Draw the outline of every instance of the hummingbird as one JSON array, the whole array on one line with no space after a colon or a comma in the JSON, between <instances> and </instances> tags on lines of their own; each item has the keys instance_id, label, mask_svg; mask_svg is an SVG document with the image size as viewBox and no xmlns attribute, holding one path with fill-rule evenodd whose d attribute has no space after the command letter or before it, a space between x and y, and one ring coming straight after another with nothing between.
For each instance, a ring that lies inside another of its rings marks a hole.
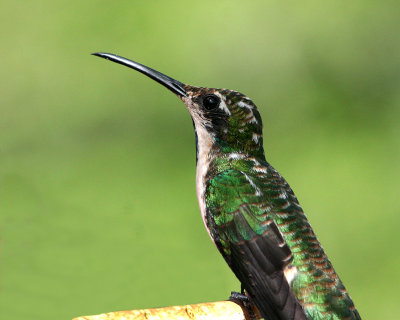
<instances>
[{"instance_id":1,"label":"hummingbird","mask_svg":"<svg viewBox=\"0 0 400 320\"><path fill-rule=\"evenodd\" d=\"M283 177L267 161L264 154L261 116L255 104L244 94L232 90L190 86L178 81L144 65L116 55L107 53L92 54L131 68L140 72L166 87L183 101L192 118L196 140L196 191L201 214L206 228L211 238L224 259L241 283L243 292L258 309L262 317L269 320L316 320L361 319L348 292L339 278L312 229L292 189Z\"/></svg>"}]
</instances>

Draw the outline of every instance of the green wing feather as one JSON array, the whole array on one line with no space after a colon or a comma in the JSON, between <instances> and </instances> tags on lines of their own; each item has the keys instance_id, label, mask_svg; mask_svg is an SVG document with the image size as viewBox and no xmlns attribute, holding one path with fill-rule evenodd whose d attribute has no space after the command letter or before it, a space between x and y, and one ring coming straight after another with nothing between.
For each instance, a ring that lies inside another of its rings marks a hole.
<instances>
[{"instance_id":1,"label":"green wing feather","mask_svg":"<svg viewBox=\"0 0 400 320\"><path fill-rule=\"evenodd\" d=\"M245 170L229 169L221 171L208 180L206 188L207 210L207 222L218 248L231 268L264 316L273 319L361 319L354 307L353 303L315 236L291 188L275 169L266 163L264 172L253 170ZM296 267L298 273L290 285L283 274L286 267Z\"/></svg>"},{"instance_id":2,"label":"green wing feather","mask_svg":"<svg viewBox=\"0 0 400 320\"><path fill-rule=\"evenodd\" d=\"M264 194L250 177L242 171L229 170L211 180L209 186L208 207L214 209L212 225L214 225L216 243L228 263L264 317L272 320L277 319L306 319L305 314L284 276L284 268L292 261L292 254L275 223L271 218L269 210L264 206Z\"/></svg>"}]
</instances>

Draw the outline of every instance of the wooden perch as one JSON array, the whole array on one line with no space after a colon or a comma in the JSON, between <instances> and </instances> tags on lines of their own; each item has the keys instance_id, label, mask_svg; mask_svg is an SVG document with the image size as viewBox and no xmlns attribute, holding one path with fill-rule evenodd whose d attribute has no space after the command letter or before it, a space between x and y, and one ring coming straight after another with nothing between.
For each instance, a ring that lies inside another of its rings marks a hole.
<instances>
[{"instance_id":1,"label":"wooden perch","mask_svg":"<svg viewBox=\"0 0 400 320\"><path fill-rule=\"evenodd\" d=\"M74 320L164 320L168 319L191 320L195 319L202 320L253 320L247 308L243 306L242 301L234 301L224 301L198 304L181 306L176 306L160 308L136 310L111 312L103 314L88 316L84 316L73 319ZM252 306L252 311L255 316L255 319L260 319L259 311Z\"/></svg>"}]
</instances>

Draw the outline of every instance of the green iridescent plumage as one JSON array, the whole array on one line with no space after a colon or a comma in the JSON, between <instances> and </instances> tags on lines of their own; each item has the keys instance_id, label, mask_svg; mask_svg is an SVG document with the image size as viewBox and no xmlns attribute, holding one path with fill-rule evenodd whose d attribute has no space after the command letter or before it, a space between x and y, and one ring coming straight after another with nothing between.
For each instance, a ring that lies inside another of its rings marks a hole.
<instances>
[{"instance_id":1,"label":"green iridescent plumage","mask_svg":"<svg viewBox=\"0 0 400 320\"><path fill-rule=\"evenodd\" d=\"M192 117L196 133L197 157L196 187L201 212L208 231L217 247L232 270L241 282L247 294L260 311L263 317L269 320L318 320L361 319L348 293L337 275L314 233L297 199L289 185L282 177L265 159L263 146L261 117L256 107L249 98L235 91L224 89L199 88L187 85L140 64L112 54L98 53L96 55L130 67L143 73L160 83L176 94L185 104Z\"/></svg>"},{"instance_id":2,"label":"green iridescent plumage","mask_svg":"<svg viewBox=\"0 0 400 320\"><path fill-rule=\"evenodd\" d=\"M191 100L196 102L197 111L191 111L193 107L185 101L195 121L196 130L207 130L209 142L206 152L207 162L199 165L208 167L202 179L203 198L200 194L199 201L205 201L205 222L218 248L257 305L266 304L265 311L271 319L360 319L352 301L318 241L292 190L284 179L265 159L262 138L262 121L256 107L249 98L237 92L228 90L197 88L185 86ZM201 98L211 94L220 97L224 105L217 109L201 111ZM252 281L266 270L269 270L257 281ZM280 288L274 291L274 285ZM291 272L293 279L288 279Z\"/></svg>"},{"instance_id":3,"label":"green iridescent plumage","mask_svg":"<svg viewBox=\"0 0 400 320\"><path fill-rule=\"evenodd\" d=\"M267 169L267 174L261 174L254 170L250 170L246 175L240 171L232 169L223 171L209 180L207 190L207 206L210 213L208 221L210 226L215 225L215 230L224 254L230 256L230 246L243 240L248 241L266 232L270 226L267 222L272 220L276 224L292 254L291 264L299 270L292 284L292 289L295 295L308 314L307 319L358 319L352 302L318 242L299 205L296 198L290 188L280 175L267 162L262 163ZM232 168L250 165L255 161L243 159L230 162Z\"/></svg>"}]
</instances>

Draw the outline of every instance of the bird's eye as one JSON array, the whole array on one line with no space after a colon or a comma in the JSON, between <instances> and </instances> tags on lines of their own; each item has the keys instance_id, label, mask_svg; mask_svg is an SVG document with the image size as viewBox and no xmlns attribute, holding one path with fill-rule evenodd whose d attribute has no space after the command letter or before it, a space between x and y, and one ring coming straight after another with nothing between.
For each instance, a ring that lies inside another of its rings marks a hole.
<instances>
[{"instance_id":1,"label":"bird's eye","mask_svg":"<svg viewBox=\"0 0 400 320\"><path fill-rule=\"evenodd\" d=\"M203 98L203 105L207 110L211 110L216 108L219 106L220 102L220 98L215 95L208 95Z\"/></svg>"}]
</instances>

